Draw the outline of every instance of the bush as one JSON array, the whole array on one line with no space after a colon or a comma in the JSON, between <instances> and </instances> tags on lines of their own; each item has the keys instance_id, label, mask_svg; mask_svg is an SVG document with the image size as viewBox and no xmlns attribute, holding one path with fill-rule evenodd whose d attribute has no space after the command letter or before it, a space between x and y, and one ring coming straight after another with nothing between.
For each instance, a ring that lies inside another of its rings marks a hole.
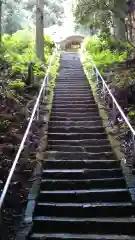
<instances>
[{"instance_id":1,"label":"bush","mask_svg":"<svg viewBox=\"0 0 135 240\"><path fill-rule=\"evenodd\" d=\"M117 41L113 38L109 38L101 37L93 36L95 37L87 38L85 39L82 48L82 50L86 50L85 54L87 65L89 60L88 59L90 55L95 63L96 63L97 67L102 68L110 66L115 63L119 63L122 62L127 59L128 50L132 48L126 43L122 43ZM89 65L91 65L90 63Z\"/></svg>"},{"instance_id":2,"label":"bush","mask_svg":"<svg viewBox=\"0 0 135 240\"><path fill-rule=\"evenodd\" d=\"M8 87L9 86L14 89L23 88L25 86L24 82L20 81L11 81L8 83Z\"/></svg>"},{"instance_id":3,"label":"bush","mask_svg":"<svg viewBox=\"0 0 135 240\"><path fill-rule=\"evenodd\" d=\"M22 74L24 73L26 74L28 70L28 66L29 62L33 62L35 63L34 68L34 74L42 78L45 74L45 67L48 63L48 60L53 51L54 47L54 43L53 42L49 36L45 36L45 47L44 51L45 55L45 60L44 67L42 62L38 59L37 58L35 52L35 43L34 34L32 31L28 30L22 30L17 32L12 35L4 35L3 38L3 44L4 54L4 58L7 62L11 64L12 75L14 76L18 74Z\"/></svg>"}]
</instances>

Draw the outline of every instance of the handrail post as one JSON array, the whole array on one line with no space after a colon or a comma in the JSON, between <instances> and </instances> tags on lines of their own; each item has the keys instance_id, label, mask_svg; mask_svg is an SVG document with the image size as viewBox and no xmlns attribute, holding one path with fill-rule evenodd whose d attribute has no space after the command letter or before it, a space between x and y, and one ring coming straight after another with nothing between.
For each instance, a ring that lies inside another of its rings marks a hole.
<instances>
[{"instance_id":1,"label":"handrail post","mask_svg":"<svg viewBox=\"0 0 135 240\"><path fill-rule=\"evenodd\" d=\"M113 108L112 106L112 110L113 120L115 124L116 122L116 116L117 118L116 110L116 106L114 102L112 100Z\"/></svg>"},{"instance_id":2,"label":"handrail post","mask_svg":"<svg viewBox=\"0 0 135 240\"><path fill-rule=\"evenodd\" d=\"M99 84L99 80L97 71L96 70L96 74L97 86Z\"/></svg>"},{"instance_id":3,"label":"handrail post","mask_svg":"<svg viewBox=\"0 0 135 240\"><path fill-rule=\"evenodd\" d=\"M36 120L39 120L39 104L38 102L36 115Z\"/></svg>"},{"instance_id":4,"label":"handrail post","mask_svg":"<svg viewBox=\"0 0 135 240\"><path fill-rule=\"evenodd\" d=\"M132 132L132 136L133 146L133 151L134 155L133 153L133 157L132 168L135 162L135 136Z\"/></svg>"},{"instance_id":5,"label":"handrail post","mask_svg":"<svg viewBox=\"0 0 135 240\"><path fill-rule=\"evenodd\" d=\"M47 87L48 85L49 79L49 75L47 75L45 84L46 84ZM45 91L45 95L47 95L47 91L48 89L46 87ZM49 74L49 73L48 72L48 74Z\"/></svg>"},{"instance_id":6,"label":"handrail post","mask_svg":"<svg viewBox=\"0 0 135 240\"><path fill-rule=\"evenodd\" d=\"M7 238L6 233L4 226L4 222L3 211L3 205L2 208L0 210L0 239L3 240Z\"/></svg>"},{"instance_id":7,"label":"handrail post","mask_svg":"<svg viewBox=\"0 0 135 240\"><path fill-rule=\"evenodd\" d=\"M102 86L103 84L102 88L103 96L104 102L105 100L105 87L106 89L105 84L102 80Z\"/></svg>"},{"instance_id":8,"label":"handrail post","mask_svg":"<svg viewBox=\"0 0 135 240\"><path fill-rule=\"evenodd\" d=\"M44 81L44 86L42 96L42 102L45 103L45 83Z\"/></svg>"}]
</instances>

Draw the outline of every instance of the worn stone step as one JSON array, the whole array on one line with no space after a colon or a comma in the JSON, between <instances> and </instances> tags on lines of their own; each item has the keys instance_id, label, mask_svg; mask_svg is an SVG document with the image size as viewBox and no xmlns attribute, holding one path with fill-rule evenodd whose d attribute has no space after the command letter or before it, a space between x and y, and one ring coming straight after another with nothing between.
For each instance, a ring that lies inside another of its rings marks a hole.
<instances>
[{"instance_id":1,"label":"worn stone step","mask_svg":"<svg viewBox=\"0 0 135 240\"><path fill-rule=\"evenodd\" d=\"M130 235L124 235L108 234L79 234L63 233L45 233L47 234L41 233L33 233L30 237L31 240L39 240L43 239L48 240L135 240L135 237Z\"/></svg>"},{"instance_id":2,"label":"worn stone step","mask_svg":"<svg viewBox=\"0 0 135 240\"><path fill-rule=\"evenodd\" d=\"M96 140L100 139L99 140L103 139L107 139L106 134L104 133L65 133L67 134L61 133L48 133L48 140L60 140L58 139L65 140L81 140L86 139L84 140L89 139L87 140L92 139L98 139Z\"/></svg>"},{"instance_id":3,"label":"worn stone step","mask_svg":"<svg viewBox=\"0 0 135 240\"><path fill-rule=\"evenodd\" d=\"M73 91L78 90L82 91L80 90L87 90L89 87L89 92L90 90L92 94L92 92L90 86L87 82L87 84L79 84L78 82L76 87L76 83L69 84L67 83L68 84L64 83L57 83L56 86L55 90L59 91L66 90L70 90L68 91L72 90L70 91L74 90Z\"/></svg>"},{"instance_id":4,"label":"worn stone step","mask_svg":"<svg viewBox=\"0 0 135 240\"><path fill-rule=\"evenodd\" d=\"M69 74L64 74L64 78L62 75L62 77L58 77L56 83L60 83L67 84L67 83L69 84L70 82L76 84L76 88L77 87L77 83L80 84L87 84L89 83L86 77L86 76L83 75L81 76L80 77L78 73L73 74L75 73L72 74L72 72L69 76Z\"/></svg>"},{"instance_id":5,"label":"worn stone step","mask_svg":"<svg viewBox=\"0 0 135 240\"><path fill-rule=\"evenodd\" d=\"M57 117L57 116L61 117L65 116L63 117L75 117L77 118L82 117L80 118L85 117L89 117L90 119L88 120L91 120L91 116L94 117L92 116L96 117L95 116L99 117L99 115L98 111L81 112L77 111L79 112L74 112L74 109L72 113L71 110L69 113L68 110L69 109L65 110L64 112L60 111L62 112L58 111L60 112L56 111L58 112L54 111L51 112L51 117Z\"/></svg>"},{"instance_id":6,"label":"worn stone step","mask_svg":"<svg viewBox=\"0 0 135 240\"><path fill-rule=\"evenodd\" d=\"M81 146L79 145L83 146L88 145L100 146L110 144L109 140L107 139L90 139L74 140L61 140L57 139L59 140L48 140L48 144L51 145L59 145L63 146L61 145L76 146Z\"/></svg>"},{"instance_id":7,"label":"worn stone step","mask_svg":"<svg viewBox=\"0 0 135 240\"><path fill-rule=\"evenodd\" d=\"M66 106L64 108L52 107L51 113L53 114L64 113L73 114L71 113L75 114L76 112L76 114L80 113L80 115L87 115L95 113L93 114L98 115L99 115L99 113L98 108L94 107L96 108L88 107L90 108L70 108Z\"/></svg>"},{"instance_id":8,"label":"worn stone step","mask_svg":"<svg viewBox=\"0 0 135 240\"><path fill-rule=\"evenodd\" d=\"M93 202L127 202L131 201L131 199L129 191L126 189L125 188L121 189L115 188L117 189L103 189L99 188L101 189L92 189L86 190L88 189L78 190L69 190L65 191L63 190L40 191L38 199L39 202L48 202L65 203L72 202L76 203Z\"/></svg>"},{"instance_id":9,"label":"worn stone step","mask_svg":"<svg viewBox=\"0 0 135 240\"><path fill-rule=\"evenodd\" d=\"M76 127L68 126L62 126L58 127L52 126L50 127L49 125L49 132L52 133L52 132L55 133L70 133L68 132L75 133L100 133L98 132L103 133L105 133L105 131L103 127L104 126L96 126L96 128L92 126L93 127L81 126Z\"/></svg>"},{"instance_id":10,"label":"worn stone step","mask_svg":"<svg viewBox=\"0 0 135 240\"><path fill-rule=\"evenodd\" d=\"M83 96L83 97L78 94L79 95L73 96L68 95L70 96L56 96L55 94L53 99L55 103L55 99L56 100L60 102L65 101L63 100L71 101L75 101L79 102L80 99L82 101L89 100L87 101L92 100L95 102L94 97L90 95L86 96Z\"/></svg>"},{"instance_id":11,"label":"worn stone step","mask_svg":"<svg viewBox=\"0 0 135 240\"><path fill-rule=\"evenodd\" d=\"M89 84L85 85L87 84L82 85L84 84L80 85L82 84L76 86L72 84L73 85L67 84L63 84L59 85L61 84L56 84L56 88L55 86L54 91L56 93L62 92L66 92L67 93L69 91L74 93L78 93L78 91L81 93L86 93L84 92L89 93L91 93L93 95L92 91Z\"/></svg>"},{"instance_id":12,"label":"worn stone step","mask_svg":"<svg viewBox=\"0 0 135 240\"><path fill-rule=\"evenodd\" d=\"M89 104L83 103L85 104L79 103L80 102L74 104L74 103L67 102L63 103L59 103L54 101L52 108L56 109L54 108L64 109L65 107L71 109L77 109L75 108L80 109L87 109L85 110L94 109L98 109L98 106L94 103L87 103Z\"/></svg>"},{"instance_id":13,"label":"worn stone step","mask_svg":"<svg viewBox=\"0 0 135 240\"><path fill-rule=\"evenodd\" d=\"M123 175L122 170L120 168L112 169L89 169L85 168L87 169L72 169L74 170L68 169L51 169L43 170L43 177L47 179L68 179L66 178L73 179L89 179L106 178L110 178L115 177L115 178L124 176Z\"/></svg>"},{"instance_id":14,"label":"worn stone step","mask_svg":"<svg viewBox=\"0 0 135 240\"><path fill-rule=\"evenodd\" d=\"M81 99L78 98L77 100L75 99L76 100L71 99L69 100L65 98L63 100L62 97L59 102L59 98L57 101L57 99L53 99L54 101L53 102L54 106L56 104L60 104L60 103L65 105L66 104L73 104L71 105L78 104L85 104L85 106L88 106L92 104L95 104L95 102L94 98L90 99L83 99L79 98Z\"/></svg>"},{"instance_id":15,"label":"worn stone step","mask_svg":"<svg viewBox=\"0 0 135 240\"><path fill-rule=\"evenodd\" d=\"M54 90L53 93L55 97L63 97L67 96L72 97L70 96L78 97L80 95L81 98L83 98L83 95L85 97L89 96L88 97L92 98L93 96L92 92L90 90L80 89L76 90L75 88L75 90L67 88L63 91L61 90L58 91Z\"/></svg>"},{"instance_id":16,"label":"worn stone step","mask_svg":"<svg viewBox=\"0 0 135 240\"><path fill-rule=\"evenodd\" d=\"M54 127L52 126L57 127L61 127L59 126L67 127L65 126L69 127L67 126L78 127L84 127L82 126L88 127L92 127L103 126L102 124L102 120L89 121L85 121L81 120L83 121L49 121L49 127Z\"/></svg>"},{"instance_id":17,"label":"worn stone step","mask_svg":"<svg viewBox=\"0 0 135 240\"><path fill-rule=\"evenodd\" d=\"M73 80L73 76L71 79L66 79L66 80L62 78L57 79L56 84L56 86L62 84L64 85L62 86L69 85L70 87L70 84L76 86L77 89L78 87L79 86L89 86L90 89L90 87L89 83L87 79L79 79L79 77L77 82L74 78Z\"/></svg>"},{"instance_id":18,"label":"worn stone step","mask_svg":"<svg viewBox=\"0 0 135 240\"><path fill-rule=\"evenodd\" d=\"M124 188L127 186L123 177L119 178L116 178L112 177L114 178L109 178L91 179L81 179L77 180L71 179L73 180L67 179L47 179L43 178L41 182L41 189L44 190L72 190L89 189L87 190L94 189L111 189Z\"/></svg>"},{"instance_id":19,"label":"worn stone step","mask_svg":"<svg viewBox=\"0 0 135 240\"><path fill-rule=\"evenodd\" d=\"M80 87L81 86L88 86L86 87L90 88L88 81L87 81L84 79L77 77L79 78L75 79L71 76L69 77L68 75L64 80L62 79L58 79L56 83L56 87L63 84L66 85L70 86L74 85L75 86L76 84L76 88Z\"/></svg>"},{"instance_id":20,"label":"worn stone step","mask_svg":"<svg viewBox=\"0 0 135 240\"><path fill-rule=\"evenodd\" d=\"M55 91L54 89L54 94L56 97L59 96L76 96L80 95L80 97L84 96L88 96L93 97L92 93L91 92L91 91L86 90L88 91L85 90L81 91L77 90L79 91L74 90L74 92L72 89L72 91L68 89L64 91Z\"/></svg>"},{"instance_id":21,"label":"worn stone step","mask_svg":"<svg viewBox=\"0 0 135 240\"><path fill-rule=\"evenodd\" d=\"M90 232L93 233L98 233L105 234L103 233L110 234L135 234L135 218L131 217L121 218L93 218L74 218L76 217L70 218L62 218L52 217L40 216L34 218L34 230L38 232L48 233L51 232L58 233L62 231L76 234L75 233L85 234Z\"/></svg>"},{"instance_id":22,"label":"worn stone step","mask_svg":"<svg viewBox=\"0 0 135 240\"><path fill-rule=\"evenodd\" d=\"M58 108L60 109L61 107L62 109L66 107L69 108L73 109L72 108L76 109L77 108L81 108L82 110L82 108L87 110L88 109L95 109L93 108L98 109L97 105L95 104L87 104L89 105L85 104L81 104L77 103L79 104L66 103L62 104L63 103L55 103L54 101L52 108L55 108L53 109Z\"/></svg>"},{"instance_id":23,"label":"worn stone step","mask_svg":"<svg viewBox=\"0 0 135 240\"><path fill-rule=\"evenodd\" d=\"M53 103L57 104L59 103L64 104L62 103L66 104L64 103L69 104L67 103L73 104L77 103L78 104L82 103L86 105L90 106L90 104L95 104L95 101L93 96L90 96L86 98L80 97L80 99L78 95L78 97L74 96L70 96L70 95L66 97L64 96L59 95L59 96L54 95L53 98Z\"/></svg>"},{"instance_id":24,"label":"worn stone step","mask_svg":"<svg viewBox=\"0 0 135 240\"><path fill-rule=\"evenodd\" d=\"M86 82L87 80L85 75L81 75L80 77L80 74L76 72L77 73L71 72L69 73L71 74L67 73L67 74L63 72L63 74L62 72L63 76L57 78L58 83L59 81L62 82L68 82L66 81L71 82L69 81L77 83L78 82ZM71 70L72 72L72 69Z\"/></svg>"},{"instance_id":25,"label":"worn stone step","mask_svg":"<svg viewBox=\"0 0 135 240\"><path fill-rule=\"evenodd\" d=\"M124 202L118 203L110 203L106 202L102 203L86 203L82 204L68 203L51 203L47 202L49 203L38 203L35 209L34 214L36 216L42 216L69 217L83 218L87 217L91 218L100 217L120 217L118 216L125 217L129 217L133 215L134 215L134 209L131 203L122 203Z\"/></svg>"},{"instance_id":26,"label":"worn stone step","mask_svg":"<svg viewBox=\"0 0 135 240\"><path fill-rule=\"evenodd\" d=\"M67 160L69 161L63 160L51 160L49 161L45 161L45 163L43 165L44 168L51 169L79 169L84 168L94 169L99 168L97 169L104 168L102 169L116 168L120 168L120 161L116 160Z\"/></svg>"},{"instance_id":27,"label":"worn stone step","mask_svg":"<svg viewBox=\"0 0 135 240\"><path fill-rule=\"evenodd\" d=\"M51 159L57 159L68 160L72 160L70 159L74 160L78 159L79 160L83 160L87 159L89 160L94 159L92 160L96 159L100 160L101 159L109 159L111 160L115 158L114 154L112 153L114 152L108 152L110 151L106 152L93 153L85 152L72 152L56 151L46 151L45 156L48 160Z\"/></svg>"},{"instance_id":28,"label":"worn stone step","mask_svg":"<svg viewBox=\"0 0 135 240\"><path fill-rule=\"evenodd\" d=\"M79 94L85 94L85 93L93 95L90 89L88 89L88 86L85 90L82 86L82 88L78 88L72 89L74 88L69 89L68 87L64 89L63 88L59 89L59 88L54 89L54 93L57 94L55 93L59 94L64 93L69 94L67 93L76 94L76 93Z\"/></svg>"},{"instance_id":29,"label":"worn stone step","mask_svg":"<svg viewBox=\"0 0 135 240\"><path fill-rule=\"evenodd\" d=\"M85 117L80 115L79 117L77 116L57 116L53 115L53 117L51 114L50 121L79 121L77 122L85 120L83 121L94 121L95 120L96 121L101 120L100 116L98 115L94 116L96 115L86 116Z\"/></svg>"},{"instance_id":30,"label":"worn stone step","mask_svg":"<svg viewBox=\"0 0 135 240\"><path fill-rule=\"evenodd\" d=\"M64 98L62 99L67 98L68 99L73 98L74 99L79 98L84 99L82 98L87 99L93 99L93 96L89 93L84 93L86 94L82 93L73 93L73 94L69 92L70 93L54 93L54 99L60 98Z\"/></svg>"},{"instance_id":31,"label":"worn stone step","mask_svg":"<svg viewBox=\"0 0 135 240\"><path fill-rule=\"evenodd\" d=\"M72 152L78 151L79 152L85 152L83 151L87 152L96 153L101 152L99 153L103 152L107 152L112 151L112 149L110 145L105 145L99 146L101 145L96 146L82 145L78 146L80 145L76 146L72 145L73 146L69 145L48 145L48 148L46 148L50 151L57 151ZM53 132L53 129L52 130Z\"/></svg>"}]
</instances>

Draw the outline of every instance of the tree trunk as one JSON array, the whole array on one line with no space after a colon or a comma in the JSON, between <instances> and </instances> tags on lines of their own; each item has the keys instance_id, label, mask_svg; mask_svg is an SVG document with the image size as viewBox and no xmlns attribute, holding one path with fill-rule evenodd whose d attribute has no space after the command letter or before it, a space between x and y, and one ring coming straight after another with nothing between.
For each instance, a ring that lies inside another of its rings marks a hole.
<instances>
[{"instance_id":1,"label":"tree trunk","mask_svg":"<svg viewBox=\"0 0 135 240\"><path fill-rule=\"evenodd\" d=\"M43 14L44 4L44 0L37 0L36 9L36 56L42 61L44 61L45 60L44 55L44 19Z\"/></svg>"},{"instance_id":2,"label":"tree trunk","mask_svg":"<svg viewBox=\"0 0 135 240\"><path fill-rule=\"evenodd\" d=\"M1 46L2 38L2 0L0 0L0 44Z\"/></svg>"},{"instance_id":3,"label":"tree trunk","mask_svg":"<svg viewBox=\"0 0 135 240\"><path fill-rule=\"evenodd\" d=\"M126 0L114 0L114 12L113 16L114 28L114 33L117 39L121 40L126 41L126 33L125 20L127 8Z\"/></svg>"},{"instance_id":4,"label":"tree trunk","mask_svg":"<svg viewBox=\"0 0 135 240\"><path fill-rule=\"evenodd\" d=\"M115 37L119 40L126 41L126 30L124 22L118 18L114 17L114 33Z\"/></svg>"}]
</instances>

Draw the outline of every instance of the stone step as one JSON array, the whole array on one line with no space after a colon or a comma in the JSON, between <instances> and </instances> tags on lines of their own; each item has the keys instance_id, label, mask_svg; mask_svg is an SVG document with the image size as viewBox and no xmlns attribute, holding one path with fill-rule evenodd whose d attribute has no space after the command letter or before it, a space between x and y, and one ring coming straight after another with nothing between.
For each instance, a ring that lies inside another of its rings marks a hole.
<instances>
[{"instance_id":1,"label":"stone step","mask_svg":"<svg viewBox=\"0 0 135 240\"><path fill-rule=\"evenodd\" d=\"M58 127L52 126L50 127L49 125L49 132L52 133L52 132L55 133L70 133L68 132L75 133L97 133L101 132L99 133L104 133L105 131L103 127L104 126L96 126L96 128L92 126L93 127L81 126L76 127L68 126L62 126Z\"/></svg>"},{"instance_id":2,"label":"stone step","mask_svg":"<svg viewBox=\"0 0 135 240\"><path fill-rule=\"evenodd\" d=\"M107 169L89 169L85 168L87 169L72 169L74 170L68 169L51 169L43 170L43 178L48 179L83 179L95 179L100 178L98 179L107 178L113 178L111 177L118 178L123 176L123 174L121 168Z\"/></svg>"},{"instance_id":3,"label":"stone step","mask_svg":"<svg viewBox=\"0 0 135 240\"><path fill-rule=\"evenodd\" d=\"M57 96L62 96L60 95L67 96L65 95L70 96L75 96L78 95L76 96L80 95L82 98L83 94L85 96L93 96L91 91L89 90L76 90L78 91L74 90L74 92L72 88L72 90L68 89L63 90L65 91L60 90L62 91L58 91L54 90L54 95Z\"/></svg>"},{"instance_id":4,"label":"stone step","mask_svg":"<svg viewBox=\"0 0 135 240\"><path fill-rule=\"evenodd\" d=\"M41 191L39 192L38 201L41 202L47 202L66 203L72 202L76 203L80 203L89 202L89 203L96 202L127 202L131 201L131 199L129 191L126 189L125 188L121 189L115 188L117 189L103 189L99 188L101 189L92 189L86 190L88 189L78 190L61 190Z\"/></svg>"},{"instance_id":5,"label":"stone step","mask_svg":"<svg viewBox=\"0 0 135 240\"><path fill-rule=\"evenodd\" d=\"M86 234L90 232L92 233L105 234L103 233L112 234L135 234L135 218L132 217L120 218L74 218L76 217L70 218L62 218L52 217L40 216L34 218L34 221L33 225L35 232L47 233L51 232L58 233L62 231L63 232L67 232L77 234L75 233Z\"/></svg>"},{"instance_id":6,"label":"stone step","mask_svg":"<svg viewBox=\"0 0 135 240\"><path fill-rule=\"evenodd\" d=\"M123 189L127 186L123 177L119 178L116 178L112 177L114 178L109 178L91 179L81 179L77 180L71 179L73 180L67 179L47 179L43 178L41 182L41 189L44 190L48 190L52 191L57 190L77 190L84 189L88 190L93 189L112 189L123 188Z\"/></svg>"},{"instance_id":7,"label":"stone step","mask_svg":"<svg viewBox=\"0 0 135 240\"><path fill-rule=\"evenodd\" d=\"M78 159L79 160L83 160L87 159L89 160L94 159L92 160L97 159L99 160L102 159L104 160L105 159L113 160L115 157L113 153L108 151L108 152L91 153L87 152L72 152L56 151L46 151L45 153L45 157L48 159L57 159L68 160L72 160L70 159L74 160Z\"/></svg>"},{"instance_id":8,"label":"stone step","mask_svg":"<svg viewBox=\"0 0 135 240\"><path fill-rule=\"evenodd\" d=\"M99 116L98 108L95 107L93 108L94 107L84 108L79 107L81 108L73 108L66 106L64 108L54 107L53 105L51 112L56 114L59 113L67 113L65 114L69 113L67 114L78 113L76 114L80 113L80 115L85 115L83 114L87 115L88 114L89 116L89 113L92 114L94 113L96 115L98 114Z\"/></svg>"},{"instance_id":9,"label":"stone step","mask_svg":"<svg viewBox=\"0 0 135 240\"><path fill-rule=\"evenodd\" d=\"M79 146L92 145L97 146L95 145L99 146L99 145L101 146L105 145L110 144L110 143L108 139L83 139L81 140L48 140L48 144L51 145L59 145L63 146L61 145L75 146Z\"/></svg>"},{"instance_id":10,"label":"stone step","mask_svg":"<svg viewBox=\"0 0 135 240\"><path fill-rule=\"evenodd\" d=\"M72 74L69 75L69 74L64 75L64 79L63 77L57 79L58 84L60 82L66 83L64 82L69 83L77 83L75 84L80 83L87 82L86 77L84 76L80 76L79 74L75 76L74 77L74 73Z\"/></svg>"},{"instance_id":11,"label":"stone step","mask_svg":"<svg viewBox=\"0 0 135 240\"><path fill-rule=\"evenodd\" d=\"M79 91L81 93L86 93L84 92L89 93L91 93L93 95L91 88L89 84L85 85L87 84L80 84L76 86L75 84L73 85L72 83L71 85L67 83L68 84L60 83L62 84L58 83L60 84L57 83L55 89L54 87L54 92L58 93L61 92L65 92L70 91L74 93L78 92Z\"/></svg>"},{"instance_id":12,"label":"stone step","mask_svg":"<svg viewBox=\"0 0 135 240\"><path fill-rule=\"evenodd\" d=\"M87 100L85 101L89 100L87 101L92 100L93 100L95 103L94 98L92 95L80 96L80 94L77 95L75 96L76 95L72 96L67 95L69 96L55 96L55 94L53 99L55 103L55 99L56 100L60 102L64 101L64 100L72 102L73 101L78 101L76 102L83 101Z\"/></svg>"},{"instance_id":13,"label":"stone step","mask_svg":"<svg viewBox=\"0 0 135 240\"><path fill-rule=\"evenodd\" d=\"M48 133L48 139L51 140L60 140L58 139L65 140L82 140L86 139L84 140L89 139L87 140L93 139L97 139L97 141L103 139L105 139L106 141L107 138L105 133L65 133L67 134L61 133Z\"/></svg>"},{"instance_id":14,"label":"stone step","mask_svg":"<svg viewBox=\"0 0 135 240\"><path fill-rule=\"evenodd\" d=\"M73 88L75 89L71 88L68 88L68 85L66 89L66 87L63 89L62 87L61 89L57 88L54 89L54 93L60 94L63 93L68 93L66 94L70 93L74 94L78 93L79 94L84 94L82 93L86 94L85 93L93 95L90 89L88 89L88 86L85 90L82 86L82 88Z\"/></svg>"},{"instance_id":15,"label":"stone step","mask_svg":"<svg viewBox=\"0 0 135 240\"><path fill-rule=\"evenodd\" d=\"M112 234L114 235L102 234L79 234L63 233L46 233L48 234L40 233L34 233L30 236L30 240L39 240L43 239L48 240L135 240L134 236L128 235L120 235Z\"/></svg>"},{"instance_id":16,"label":"stone step","mask_svg":"<svg viewBox=\"0 0 135 240\"><path fill-rule=\"evenodd\" d=\"M102 120L94 121L85 121L81 120L83 121L49 121L49 127L54 127L52 126L56 127L60 127L61 126L66 127L70 126L75 127L84 127L82 126L88 127L90 127L94 126L92 127L102 126Z\"/></svg>"},{"instance_id":17,"label":"stone step","mask_svg":"<svg viewBox=\"0 0 135 240\"><path fill-rule=\"evenodd\" d=\"M112 151L112 149L110 145L105 145L99 146L101 145L95 146L83 145L77 146L71 145L73 146L69 145L48 145L48 148L46 148L50 151L57 151L72 152L78 151L79 152L85 152L83 151L87 152L96 153L101 152L99 153L104 152Z\"/></svg>"},{"instance_id":18,"label":"stone step","mask_svg":"<svg viewBox=\"0 0 135 240\"><path fill-rule=\"evenodd\" d=\"M69 116L71 117L67 116L56 116L54 115L50 117L50 121L63 121L67 122L72 121L79 121L77 122L81 121L81 123L84 119L84 123L86 121L97 121L101 120L100 116L96 115L97 116L91 115L93 116L85 116L85 117L80 115L79 117L75 116Z\"/></svg>"},{"instance_id":19,"label":"stone step","mask_svg":"<svg viewBox=\"0 0 135 240\"><path fill-rule=\"evenodd\" d=\"M57 81L56 88L53 89L58 91L67 90L75 90L73 91L77 90L81 90L79 91L84 90L88 90L89 87L89 91L91 91L92 94L91 88L90 90L90 86L88 83L82 84L81 83L76 85L76 83L71 83L73 84L67 83L62 82L64 83L62 83L58 83Z\"/></svg>"},{"instance_id":20,"label":"stone step","mask_svg":"<svg viewBox=\"0 0 135 240\"><path fill-rule=\"evenodd\" d=\"M57 99L53 99L54 101L53 102L54 106L56 104L60 104L60 103L65 105L66 104L73 104L71 105L78 104L85 104L85 107L87 105L88 106L92 104L92 105L96 103L95 102L94 98L92 99L81 99L75 100L71 99L69 100L65 98L63 100L62 97L59 102L59 98L57 101Z\"/></svg>"},{"instance_id":21,"label":"stone step","mask_svg":"<svg viewBox=\"0 0 135 240\"><path fill-rule=\"evenodd\" d=\"M81 99L86 98L90 98L88 99L93 98L93 96L90 92L88 93L72 93L68 92L66 93L62 92L64 93L60 92L62 93L56 93L55 91L54 95L54 99L58 97L67 98L67 97L70 98L83 98Z\"/></svg>"},{"instance_id":22,"label":"stone step","mask_svg":"<svg viewBox=\"0 0 135 240\"><path fill-rule=\"evenodd\" d=\"M134 215L134 209L131 203L122 203L124 202L118 203L110 203L106 202L102 203L86 203L82 204L68 203L53 203L47 202L49 203L44 203L40 202L42 203L38 203L36 207L34 212L34 216L49 216L54 217L52 216L59 217L69 217L84 218L89 217L93 218L97 217L120 217L118 216L125 217L129 217L133 215Z\"/></svg>"},{"instance_id":23,"label":"stone step","mask_svg":"<svg viewBox=\"0 0 135 240\"><path fill-rule=\"evenodd\" d=\"M75 111L71 112L72 111L68 112L68 109L67 109L63 112L59 110L59 112L53 111L51 113L51 117L57 117L57 116L61 117L65 116L66 117L75 117L77 118L82 117L80 118L85 117L89 117L90 119L88 120L91 120L91 116L94 117L92 116L97 117L95 116L99 117L99 115L98 111L93 110L95 111L84 112L80 112L78 109L78 112L73 112Z\"/></svg>"},{"instance_id":24,"label":"stone step","mask_svg":"<svg viewBox=\"0 0 135 240\"><path fill-rule=\"evenodd\" d=\"M85 168L94 169L102 169L116 168L120 168L120 161L114 160L67 160L69 161L63 160L49 160L51 161L46 161L43 165L44 168L51 169L80 169L82 168L87 169Z\"/></svg>"},{"instance_id":25,"label":"stone step","mask_svg":"<svg viewBox=\"0 0 135 240\"><path fill-rule=\"evenodd\" d=\"M67 108L76 109L77 108L81 108L82 110L82 108L87 110L88 108L88 110L91 109L95 109L93 108L98 109L97 105L95 104L87 104L89 105L85 104L81 104L77 103L79 104L66 103L62 104L63 103L53 103L53 104L52 108L55 109L56 108L60 108L58 109L62 108L62 109L66 107Z\"/></svg>"}]
</instances>

